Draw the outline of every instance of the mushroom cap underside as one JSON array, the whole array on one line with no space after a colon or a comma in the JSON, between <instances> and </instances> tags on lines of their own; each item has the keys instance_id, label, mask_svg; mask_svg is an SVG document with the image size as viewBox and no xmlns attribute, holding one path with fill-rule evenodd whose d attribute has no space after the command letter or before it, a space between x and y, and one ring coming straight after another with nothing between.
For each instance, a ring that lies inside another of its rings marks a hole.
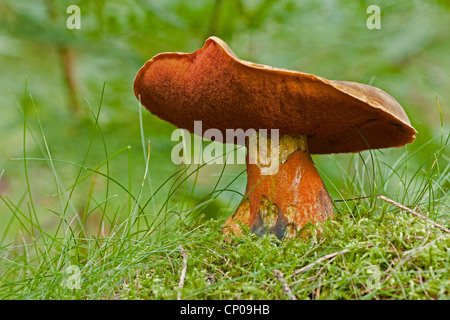
<instances>
[{"instance_id":1,"label":"mushroom cap underside","mask_svg":"<svg viewBox=\"0 0 450 320\"><path fill-rule=\"evenodd\" d=\"M316 154L355 152L372 149L402 146L413 141L417 132L411 125L405 112L397 101L381 89L371 86L354 82L336 81L310 74L258 64L239 59L231 50L224 41L216 37L209 37L202 48L193 53L161 53L151 59L139 70L134 83L135 95L150 112L162 119L178 127L194 132L194 121L202 121L202 134L209 129L219 129L225 137L226 130L247 129L278 129L280 134L302 134L308 136L308 145L311 153Z\"/></svg>"}]
</instances>

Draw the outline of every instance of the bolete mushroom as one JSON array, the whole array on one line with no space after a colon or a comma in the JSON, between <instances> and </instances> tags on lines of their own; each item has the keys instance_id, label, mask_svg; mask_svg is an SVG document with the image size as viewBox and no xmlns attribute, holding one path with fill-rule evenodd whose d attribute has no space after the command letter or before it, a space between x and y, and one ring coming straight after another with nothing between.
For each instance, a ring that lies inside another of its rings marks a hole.
<instances>
[{"instance_id":1,"label":"bolete mushroom","mask_svg":"<svg viewBox=\"0 0 450 320\"><path fill-rule=\"evenodd\" d=\"M244 198L235 213L225 221L223 231L238 234L242 232L241 225L246 225L260 237L268 232L281 239L295 237L308 222L323 222L334 213L332 201L313 163L310 154L347 153L379 148L398 147L414 141L416 132L399 103L387 93L375 87L353 82L329 80L315 75L259 64L239 59L223 40L211 36L202 48L192 53L162 53L155 56L139 70L134 83L134 92L143 105L152 113L178 127L194 132L194 120L201 120L203 132L214 127L224 133L228 129L279 129L279 148L269 148L280 160L277 172L273 174L264 174L265 162L258 162L259 154L247 153L247 185ZM259 136L257 140L266 139L270 145L271 135Z\"/></svg>"}]
</instances>

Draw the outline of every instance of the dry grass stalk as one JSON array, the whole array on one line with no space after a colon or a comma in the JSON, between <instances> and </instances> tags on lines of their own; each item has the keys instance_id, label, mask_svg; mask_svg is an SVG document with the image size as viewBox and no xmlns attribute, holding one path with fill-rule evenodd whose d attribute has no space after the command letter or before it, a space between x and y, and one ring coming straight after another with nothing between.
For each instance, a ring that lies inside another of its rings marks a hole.
<instances>
[{"instance_id":1,"label":"dry grass stalk","mask_svg":"<svg viewBox=\"0 0 450 320\"><path fill-rule=\"evenodd\" d=\"M282 285L282 289L284 293L288 296L289 300L297 300L297 297L293 294L284 277L280 270L277 269L273 271L274 275L277 279Z\"/></svg>"},{"instance_id":2,"label":"dry grass stalk","mask_svg":"<svg viewBox=\"0 0 450 320\"><path fill-rule=\"evenodd\" d=\"M180 252L183 258L182 265L182 269L180 277L179 286L179 290L177 296L177 300L181 300L181 289L183 288L185 280L187 267L187 260L188 256L186 252L184 250L182 246L179 246Z\"/></svg>"},{"instance_id":3,"label":"dry grass stalk","mask_svg":"<svg viewBox=\"0 0 450 320\"><path fill-rule=\"evenodd\" d=\"M395 206L412 214L415 216L420 218L431 224L433 226L447 233L450 233L450 230L428 218L425 216L409 208L390 199L382 195L378 197L380 198L380 199L389 203Z\"/></svg>"}]
</instances>

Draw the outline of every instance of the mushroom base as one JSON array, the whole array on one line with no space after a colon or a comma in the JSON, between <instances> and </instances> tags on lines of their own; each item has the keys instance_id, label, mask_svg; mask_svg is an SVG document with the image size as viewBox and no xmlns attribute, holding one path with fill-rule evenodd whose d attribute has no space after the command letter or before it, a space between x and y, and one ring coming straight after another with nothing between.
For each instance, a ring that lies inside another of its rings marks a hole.
<instances>
[{"instance_id":1,"label":"mushroom base","mask_svg":"<svg viewBox=\"0 0 450 320\"><path fill-rule=\"evenodd\" d=\"M323 222L334 214L332 201L315 167L308 150L305 136L281 136L279 146L279 156L280 161L277 173L270 175L263 175L260 163L249 163L250 153L247 157L247 185L244 199L234 214L224 222L223 229L224 233L242 234L242 225L250 226L250 231L261 237L267 234L274 234L279 240L285 240L296 237L301 233L301 229L309 223Z\"/></svg>"}]
</instances>

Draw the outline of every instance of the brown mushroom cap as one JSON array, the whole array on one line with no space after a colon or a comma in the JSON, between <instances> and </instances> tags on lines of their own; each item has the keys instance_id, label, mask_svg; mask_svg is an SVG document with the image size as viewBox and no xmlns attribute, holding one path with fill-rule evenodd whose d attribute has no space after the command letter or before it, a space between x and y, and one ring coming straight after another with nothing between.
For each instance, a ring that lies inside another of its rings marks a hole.
<instances>
[{"instance_id":1,"label":"brown mushroom cap","mask_svg":"<svg viewBox=\"0 0 450 320\"><path fill-rule=\"evenodd\" d=\"M380 89L367 85L353 82L329 80L315 75L258 64L239 59L231 50L224 41L216 37L210 37L202 48L193 53L161 53L152 58L139 70L134 83L135 94L141 102L150 112L180 128L193 132L195 120L201 120L203 132L211 128L220 129L225 136L226 129L279 129L281 134L307 134L310 153L317 154L356 152L372 149L402 146L413 141L417 132L411 125L406 114L398 102L388 94Z\"/></svg>"}]
</instances>

